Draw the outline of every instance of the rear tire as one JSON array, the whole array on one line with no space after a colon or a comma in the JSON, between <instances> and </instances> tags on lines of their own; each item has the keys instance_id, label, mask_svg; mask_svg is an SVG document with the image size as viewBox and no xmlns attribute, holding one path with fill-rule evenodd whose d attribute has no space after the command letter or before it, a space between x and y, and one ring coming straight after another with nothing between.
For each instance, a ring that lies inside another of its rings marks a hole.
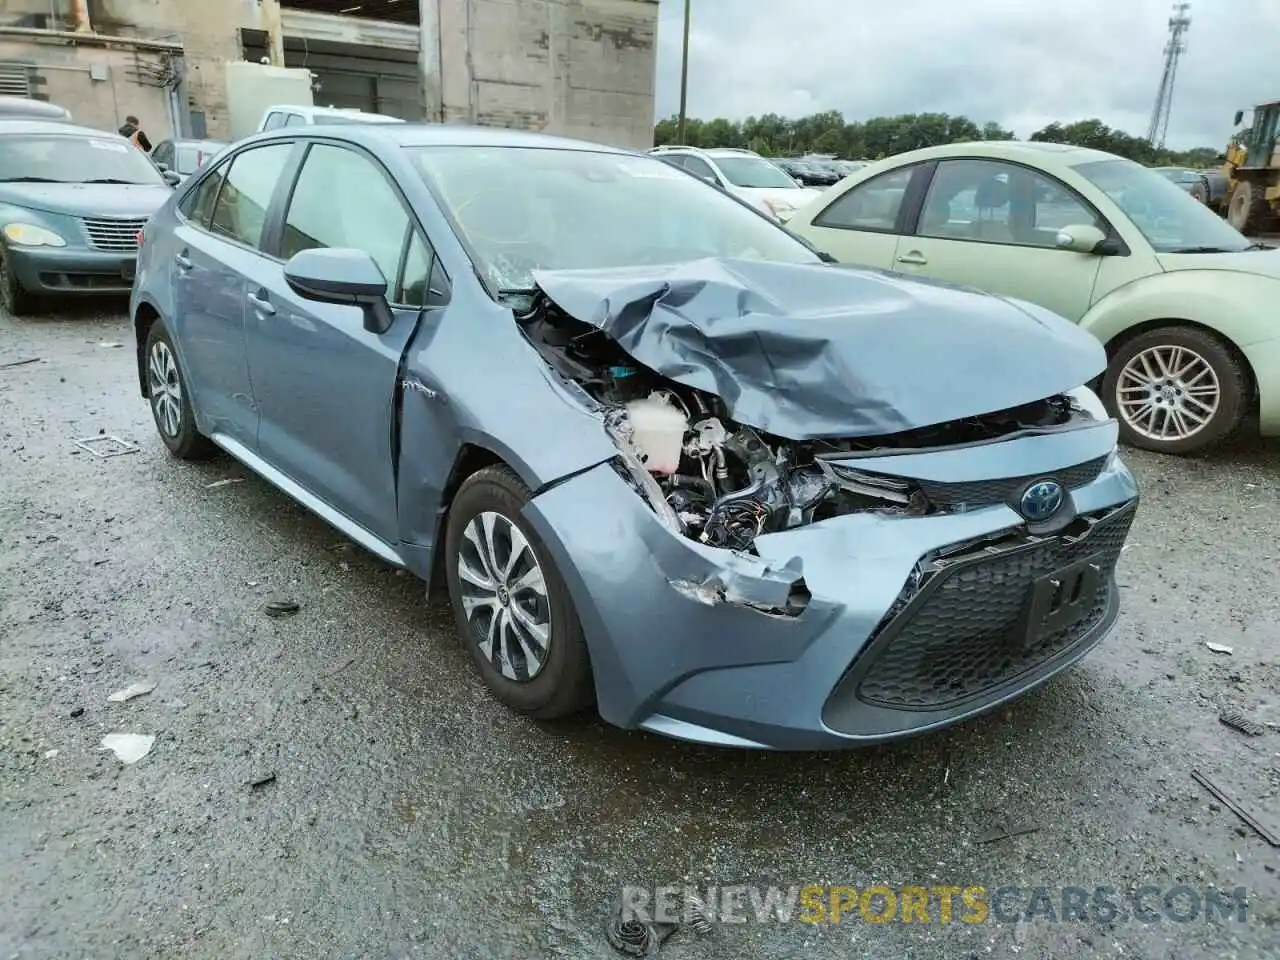
<instances>
[{"instance_id":1,"label":"rear tire","mask_svg":"<svg viewBox=\"0 0 1280 960\"><path fill-rule=\"evenodd\" d=\"M12 316L29 315L35 311L36 298L24 288L21 282L13 272L9 263L7 251L0 247L0 307Z\"/></svg>"},{"instance_id":2,"label":"rear tire","mask_svg":"<svg viewBox=\"0 0 1280 960\"><path fill-rule=\"evenodd\" d=\"M567 588L543 542L521 516L531 493L512 470L500 465L482 469L464 481L450 507L444 549L449 592L461 640L493 694L509 708L537 719L559 718L578 713L594 702L594 688L587 646Z\"/></svg>"},{"instance_id":3,"label":"rear tire","mask_svg":"<svg viewBox=\"0 0 1280 960\"><path fill-rule=\"evenodd\" d=\"M1103 381L1102 398L1109 412L1119 422L1120 438L1125 444L1152 451L1180 455L1200 452L1232 435L1243 419L1251 389L1248 371L1226 343L1216 335L1196 327L1173 325L1144 332L1122 344L1111 359Z\"/></svg>"},{"instance_id":4,"label":"rear tire","mask_svg":"<svg viewBox=\"0 0 1280 960\"><path fill-rule=\"evenodd\" d=\"M208 438L199 433L190 398L190 390L169 335L161 320L156 319L149 330L144 353L149 402L157 429L162 441L174 456L183 460L197 460L206 459L216 452L216 447Z\"/></svg>"}]
</instances>

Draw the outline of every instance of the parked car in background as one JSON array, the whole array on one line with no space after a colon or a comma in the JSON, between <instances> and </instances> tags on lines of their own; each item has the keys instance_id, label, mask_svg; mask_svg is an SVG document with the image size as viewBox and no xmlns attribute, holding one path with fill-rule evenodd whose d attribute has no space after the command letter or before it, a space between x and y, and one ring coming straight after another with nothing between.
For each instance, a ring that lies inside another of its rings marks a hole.
<instances>
[{"instance_id":1,"label":"parked car in background","mask_svg":"<svg viewBox=\"0 0 1280 960\"><path fill-rule=\"evenodd\" d=\"M821 189L834 183L839 178L833 178L831 172L823 170L810 161L793 158L782 158L774 162L803 185Z\"/></svg>"},{"instance_id":2,"label":"parked car in background","mask_svg":"<svg viewBox=\"0 0 1280 960\"><path fill-rule=\"evenodd\" d=\"M550 719L595 704L609 723L712 744L772 748L840 747L887 740L951 724L1023 694L1086 654L1112 627L1120 598L1112 573L1136 509L1137 487L1115 451L1116 427L1085 383L1105 366L1095 339L1040 308L882 272L834 268L769 218L654 156L509 130L415 124L287 129L242 140L189 180L148 226L132 303L140 384L163 442L178 457L202 456L216 444L385 561L447 586L460 639L492 694L517 712Z\"/></svg>"},{"instance_id":3,"label":"parked car in background","mask_svg":"<svg viewBox=\"0 0 1280 960\"><path fill-rule=\"evenodd\" d=\"M28 312L34 305L33 296L129 292L134 278L139 237L147 220L172 194L172 186L149 159L120 135L60 122L15 120L0 123L0 303L10 314Z\"/></svg>"},{"instance_id":4,"label":"parked car in background","mask_svg":"<svg viewBox=\"0 0 1280 960\"><path fill-rule=\"evenodd\" d=\"M285 127L321 124L335 125L340 124L373 124L404 123L402 119L375 113L369 113L354 109L300 105L278 105L269 107L265 110L258 127L259 132Z\"/></svg>"},{"instance_id":5,"label":"parked car in background","mask_svg":"<svg viewBox=\"0 0 1280 960\"><path fill-rule=\"evenodd\" d=\"M40 101L25 97L11 96L0 96L0 120L16 119L71 122L72 118L70 111L60 106L44 101Z\"/></svg>"},{"instance_id":6,"label":"parked car in background","mask_svg":"<svg viewBox=\"0 0 1280 960\"><path fill-rule=\"evenodd\" d=\"M1107 153L1059 144L990 142L947 145L906 153L869 165L795 215L787 226L839 260L947 280L1030 301L1081 324L1104 344L1110 359L1101 394L1128 444L1171 453L1196 452L1231 434L1251 411L1257 411L1264 435L1280 435L1280 252L1245 238L1174 183L1150 169Z\"/></svg>"},{"instance_id":7,"label":"parked car in background","mask_svg":"<svg viewBox=\"0 0 1280 960\"><path fill-rule=\"evenodd\" d=\"M868 165L869 161L836 160L832 162L832 165L842 178L851 175L864 167Z\"/></svg>"},{"instance_id":8,"label":"parked car in background","mask_svg":"<svg viewBox=\"0 0 1280 960\"><path fill-rule=\"evenodd\" d=\"M1221 216L1225 216L1226 212L1230 180L1222 168L1209 168L1198 171L1205 179L1208 190L1207 205Z\"/></svg>"},{"instance_id":9,"label":"parked car in background","mask_svg":"<svg viewBox=\"0 0 1280 960\"><path fill-rule=\"evenodd\" d=\"M215 156L228 145L226 141L203 139L172 139L161 141L151 150L151 158L162 171L171 171L179 177L181 182L194 173L208 160Z\"/></svg>"},{"instance_id":10,"label":"parked car in background","mask_svg":"<svg viewBox=\"0 0 1280 960\"><path fill-rule=\"evenodd\" d=\"M679 167L731 193L776 219L784 221L799 207L808 202L817 192L799 186L792 177L774 163L751 151L727 148L705 150L681 146L662 146L651 149L650 153L669 164Z\"/></svg>"},{"instance_id":11,"label":"parked car in background","mask_svg":"<svg viewBox=\"0 0 1280 960\"><path fill-rule=\"evenodd\" d=\"M1157 167L1152 170L1171 182L1176 184L1198 201L1202 203L1208 203L1210 192L1210 185L1204 174L1198 171L1187 168L1175 167Z\"/></svg>"}]
</instances>

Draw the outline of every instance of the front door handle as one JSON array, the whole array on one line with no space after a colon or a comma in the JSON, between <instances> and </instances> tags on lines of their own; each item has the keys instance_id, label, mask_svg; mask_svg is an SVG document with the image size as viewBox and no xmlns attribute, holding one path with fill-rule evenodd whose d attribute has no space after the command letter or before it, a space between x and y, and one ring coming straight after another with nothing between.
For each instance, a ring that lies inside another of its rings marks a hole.
<instances>
[{"instance_id":1,"label":"front door handle","mask_svg":"<svg viewBox=\"0 0 1280 960\"><path fill-rule=\"evenodd\" d=\"M912 251L896 258L898 263L917 265L924 265L928 263L928 259L917 251Z\"/></svg>"},{"instance_id":2,"label":"front door handle","mask_svg":"<svg viewBox=\"0 0 1280 960\"><path fill-rule=\"evenodd\" d=\"M182 253L175 255L175 262L180 269L184 271L192 269L193 263L189 257Z\"/></svg>"},{"instance_id":3,"label":"front door handle","mask_svg":"<svg viewBox=\"0 0 1280 960\"><path fill-rule=\"evenodd\" d=\"M266 298L265 290L257 293L248 293L247 299L256 311L264 315L270 316L276 314L276 309Z\"/></svg>"}]
</instances>

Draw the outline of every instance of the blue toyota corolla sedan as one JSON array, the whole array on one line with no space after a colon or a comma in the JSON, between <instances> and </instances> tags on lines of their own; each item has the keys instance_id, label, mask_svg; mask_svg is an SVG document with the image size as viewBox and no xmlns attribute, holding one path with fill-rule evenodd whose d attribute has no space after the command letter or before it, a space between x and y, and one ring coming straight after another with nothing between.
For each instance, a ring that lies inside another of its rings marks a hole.
<instances>
[{"instance_id":1,"label":"blue toyota corolla sedan","mask_svg":"<svg viewBox=\"0 0 1280 960\"><path fill-rule=\"evenodd\" d=\"M1117 427L1087 387L1106 365L1101 345L1066 321L1035 306L952 286L834 264L749 206L653 157L548 136L443 125L291 128L242 140L184 184L147 227L132 302L140 382L164 444L180 459L221 448L387 562L447 588L461 639L491 691L514 710L549 719L595 705L608 722L691 740L744 747L825 748L881 741L951 724L1023 694L1082 657L1117 620L1116 563L1137 507L1138 487L1116 453Z\"/></svg>"}]
</instances>

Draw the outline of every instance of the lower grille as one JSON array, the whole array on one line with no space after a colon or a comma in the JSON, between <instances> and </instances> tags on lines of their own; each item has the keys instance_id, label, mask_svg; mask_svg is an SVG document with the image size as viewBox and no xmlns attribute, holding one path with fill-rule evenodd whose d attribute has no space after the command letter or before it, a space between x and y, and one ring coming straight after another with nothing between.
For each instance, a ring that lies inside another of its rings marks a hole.
<instances>
[{"instance_id":1,"label":"lower grille","mask_svg":"<svg viewBox=\"0 0 1280 960\"><path fill-rule=\"evenodd\" d=\"M865 703L902 710L943 710L973 700L1031 671L1096 634L1114 612L1114 569L1136 511L1136 501L1096 519L1079 518L1088 527L1049 538L1024 537L1020 542L976 548L941 561L905 605L882 629L855 662L832 698L856 684L856 697ZM1068 617L1051 611L1051 605L1069 601L1074 613ZM1032 599L1038 593L1052 598L1040 606ZM1063 598L1061 590L1075 593Z\"/></svg>"},{"instance_id":2,"label":"lower grille","mask_svg":"<svg viewBox=\"0 0 1280 960\"><path fill-rule=\"evenodd\" d=\"M95 218L84 218L82 221L90 246L96 249L111 252L135 252L138 248L138 234L146 225L146 218L115 219Z\"/></svg>"}]
</instances>

